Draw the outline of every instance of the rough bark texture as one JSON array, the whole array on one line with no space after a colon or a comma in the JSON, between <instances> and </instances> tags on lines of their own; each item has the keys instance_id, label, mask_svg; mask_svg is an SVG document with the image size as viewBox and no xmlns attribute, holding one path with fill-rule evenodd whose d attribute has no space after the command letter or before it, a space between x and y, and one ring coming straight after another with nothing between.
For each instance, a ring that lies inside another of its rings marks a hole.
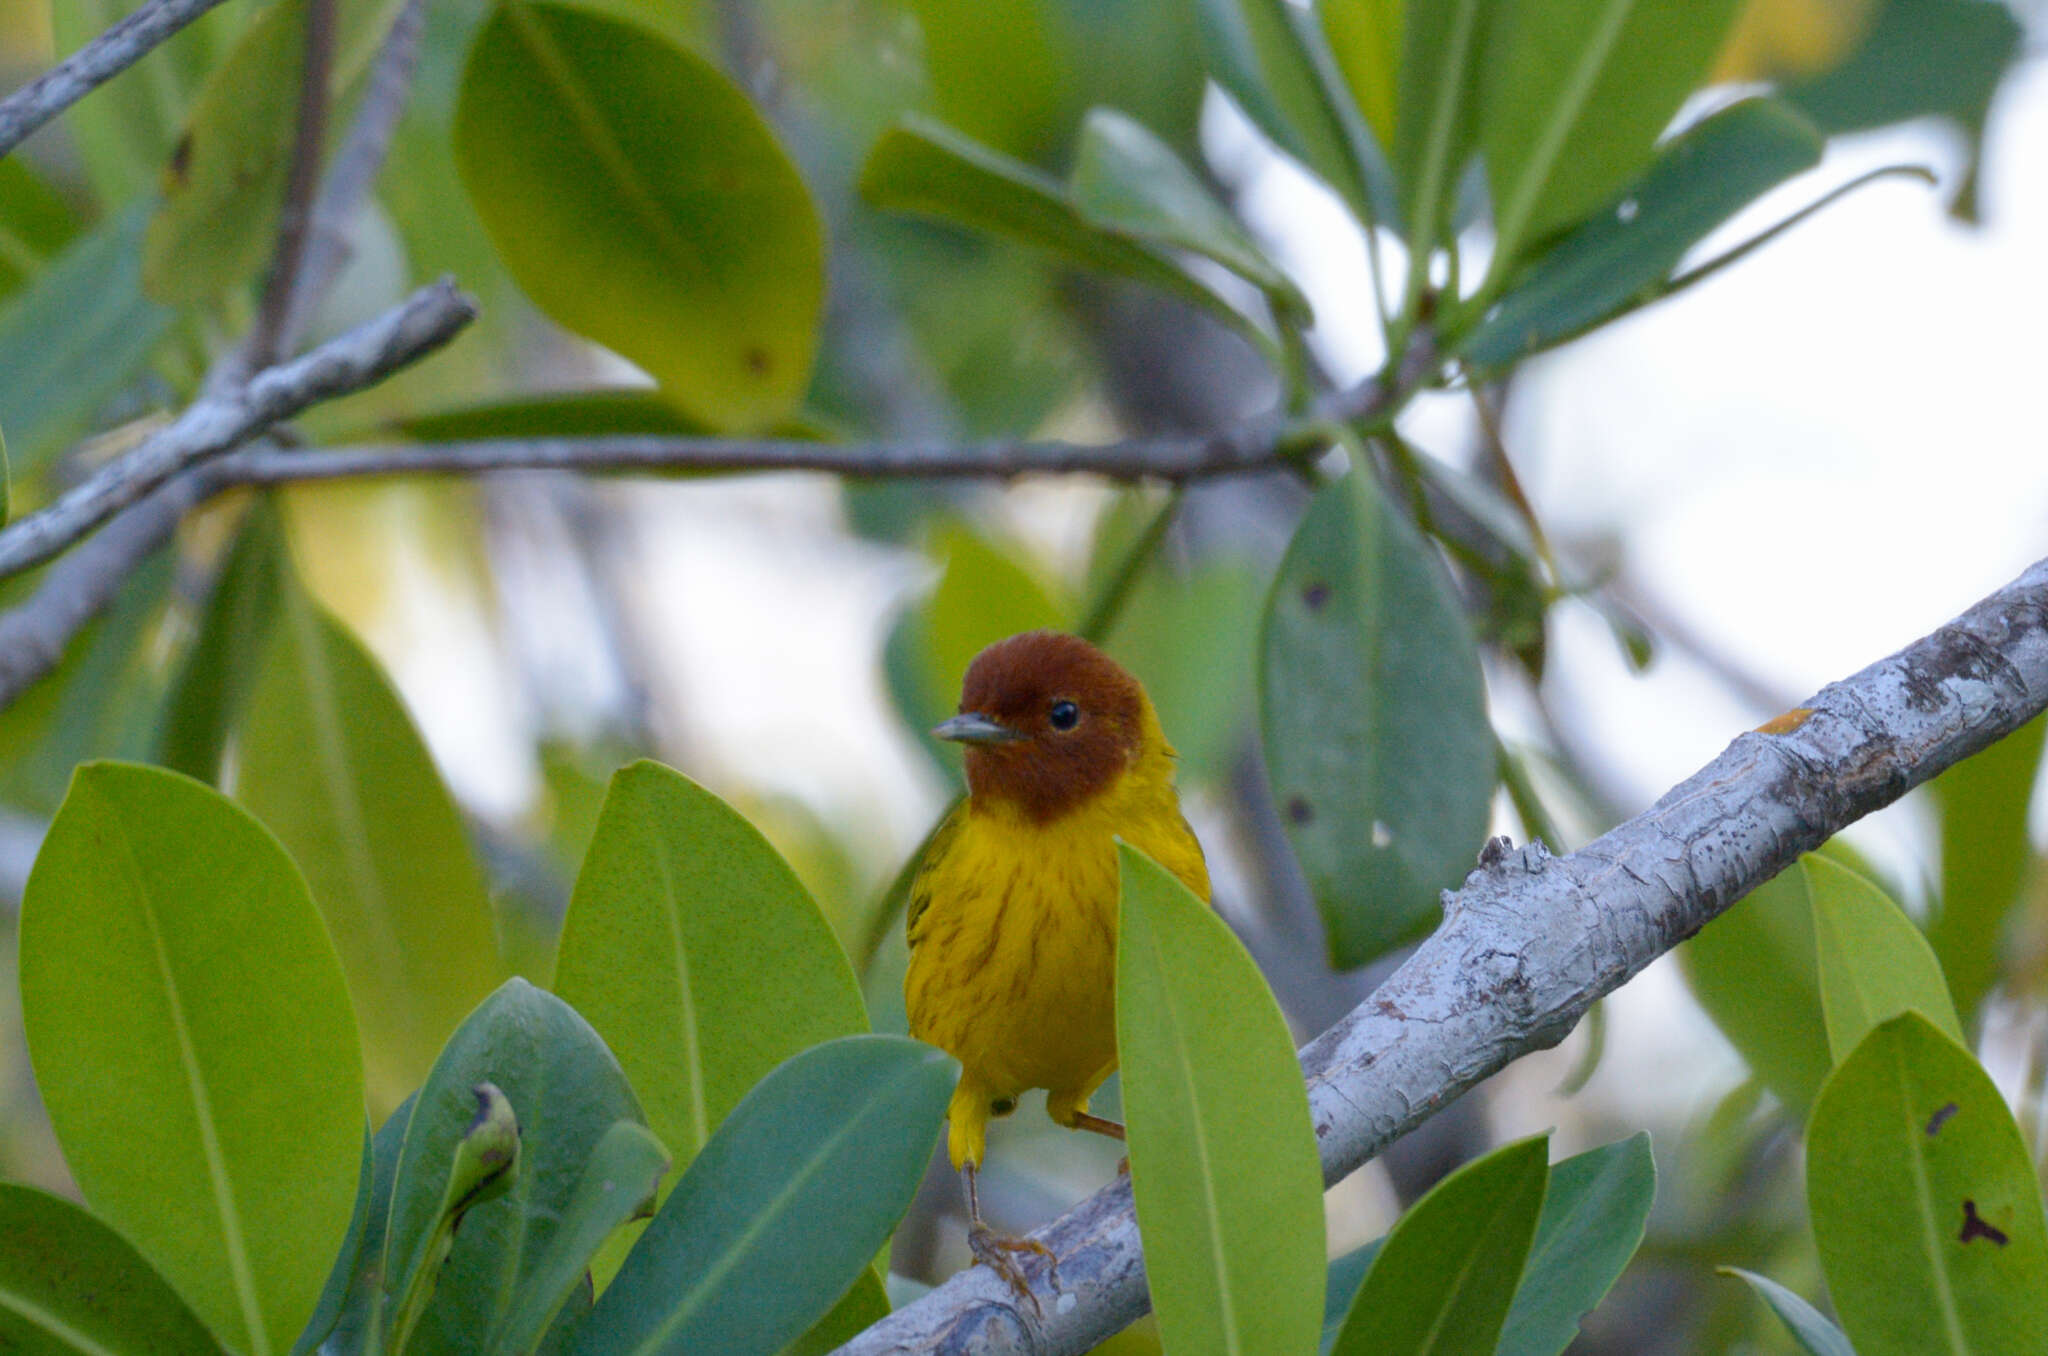
<instances>
[{"instance_id":1,"label":"rough bark texture","mask_svg":"<svg viewBox=\"0 0 2048 1356\"><path fill-rule=\"evenodd\" d=\"M81 48L78 52L0 102L0 156L4 156L31 133L223 0L157 0L138 9Z\"/></svg>"},{"instance_id":2,"label":"rough bark texture","mask_svg":"<svg viewBox=\"0 0 2048 1356\"><path fill-rule=\"evenodd\" d=\"M1832 834L2015 729L2048 706L2048 560L1947 625L1821 693L1760 731L1742 734L1719 757L1643 813L1568 857L1554 857L1539 844L1500 854L1447 896L1444 924L1394 976L1301 1053L1326 1181L1335 1182L1515 1058L1560 1042L1588 1007ZM1143 1313L1148 1303L1128 1181L1117 1181L1035 1235L1055 1251L1064 1293L1035 1315L982 1267L971 1268L840 1348L842 1356L898 1352L1081 1353Z\"/></svg>"}]
</instances>

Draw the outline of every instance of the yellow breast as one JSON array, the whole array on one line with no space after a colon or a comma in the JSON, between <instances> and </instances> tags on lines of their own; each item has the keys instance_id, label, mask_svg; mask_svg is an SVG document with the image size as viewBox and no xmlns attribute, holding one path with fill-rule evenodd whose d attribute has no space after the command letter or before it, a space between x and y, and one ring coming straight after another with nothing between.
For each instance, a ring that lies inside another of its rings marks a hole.
<instances>
[{"instance_id":1,"label":"yellow breast","mask_svg":"<svg viewBox=\"0 0 2048 1356\"><path fill-rule=\"evenodd\" d=\"M936 839L913 893L912 951L905 989L912 1034L949 1051L962 1062L964 1076L1001 1101L1030 1088L1047 1088L1082 1100L1115 1068L1114 967L1118 874L1115 841L1121 837L1160 861L1206 901L1210 889L1202 854L1172 795L1170 763L1163 778L1133 776L1130 785L1058 820L1038 824L998 806L963 805Z\"/></svg>"}]
</instances>

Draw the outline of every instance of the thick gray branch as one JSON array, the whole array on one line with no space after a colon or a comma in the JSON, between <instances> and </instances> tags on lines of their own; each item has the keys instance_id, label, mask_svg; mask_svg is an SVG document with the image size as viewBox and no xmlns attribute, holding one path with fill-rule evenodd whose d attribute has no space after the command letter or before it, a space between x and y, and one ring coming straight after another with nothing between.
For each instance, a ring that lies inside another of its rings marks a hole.
<instances>
[{"instance_id":1,"label":"thick gray branch","mask_svg":"<svg viewBox=\"0 0 2048 1356\"><path fill-rule=\"evenodd\" d=\"M1447 900L1444 924L1375 994L1300 1052L1326 1181L1335 1182L1512 1060L1560 1041L1589 1007L1755 888L1842 828L1993 742L2048 707L2048 561L2043 561L1948 625L1815 696L1771 733L1749 732L1649 810L1565 858L1531 845L1473 873ZM1142 1313L1148 1302L1128 1181L1117 1181L1035 1235L1055 1251L1066 1296L1030 1315L985 1268L971 1268L840 1348L841 1356L893 1353L1082 1353Z\"/></svg>"},{"instance_id":2,"label":"thick gray branch","mask_svg":"<svg viewBox=\"0 0 2048 1356\"><path fill-rule=\"evenodd\" d=\"M421 289L395 308L295 360L262 370L245 384L207 391L169 425L50 504L0 531L0 577L18 573L58 554L113 514L139 500L179 472L243 442L314 403L363 388L443 344L474 317L474 305L445 280Z\"/></svg>"},{"instance_id":3,"label":"thick gray branch","mask_svg":"<svg viewBox=\"0 0 2048 1356\"><path fill-rule=\"evenodd\" d=\"M0 157L7 154L31 133L223 0L152 0L117 23L62 62L0 102Z\"/></svg>"}]
</instances>

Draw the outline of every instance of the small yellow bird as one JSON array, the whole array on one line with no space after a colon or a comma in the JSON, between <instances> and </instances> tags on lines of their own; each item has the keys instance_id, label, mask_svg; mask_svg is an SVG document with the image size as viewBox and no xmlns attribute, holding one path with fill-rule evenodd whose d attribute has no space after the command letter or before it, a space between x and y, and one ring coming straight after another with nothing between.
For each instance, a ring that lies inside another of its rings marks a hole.
<instances>
[{"instance_id":1,"label":"small yellow bird","mask_svg":"<svg viewBox=\"0 0 2048 1356\"><path fill-rule=\"evenodd\" d=\"M939 828L911 886L905 991L911 1034L955 1055L963 1070L949 1106L948 1155L965 1177L972 1251L1027 1298L1030 1290L1007 1252L1046 1252L1041 1244L998 1236L981 1221L975 1184L990 1117L1010 1114L1023 1090L1048 1089L1047 1112L1060 1125L1123 1139L1121 1124L1088 1114L1088 1099L1116 1067L1114 1000L1119 838L1146 852L1207 902L1211 891L1202 850L1180 810L1174 783L1176 755L1141 684L1095 646L1068 634L1034 630L983 649L966 671L960 712L932 733L964 744L969 797Z\"/></svg>"}]
</instances>

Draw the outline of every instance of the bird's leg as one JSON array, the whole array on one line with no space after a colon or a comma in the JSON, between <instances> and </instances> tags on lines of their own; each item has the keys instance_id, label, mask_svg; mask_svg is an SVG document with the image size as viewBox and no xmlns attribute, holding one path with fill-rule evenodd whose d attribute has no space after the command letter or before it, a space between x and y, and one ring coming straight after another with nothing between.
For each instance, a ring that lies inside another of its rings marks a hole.
<instances>
[{"instance_id":1,"label":"bird's leg","mask_svg":"<svg viewBox=\"0 0 2048 1356\"><path fill-rule=\"evenodd\" d=\"M1122 1124L1077 1109L1072 1113L1072 1119L1066 1123L1071 1128L1084 1130L1099 1134L1121 1142L1126 1140L1126 1130Z\"/></svg>"},{"instance_id":2,"label":"bird's leg","mask_svg":"<svg viewBox=\"0 0 2048 1356\"><path fill-rule=\"evenodd\" d=\"M1018 1296L1031 1304L1034 1313L1042 1315L1042 1310L1022 1267L1012 1254L1035 1254L1046 1259L1049 1281L1055 1293L1060 1290L1055 1254L1043 1244L1033 1239L1000 1235L987 1226L979 1214L976 1165L969 1161L962 1170L971 1215L967 1240L974 1257L1007 1283Z\"/></svg>"}]
</instances>

